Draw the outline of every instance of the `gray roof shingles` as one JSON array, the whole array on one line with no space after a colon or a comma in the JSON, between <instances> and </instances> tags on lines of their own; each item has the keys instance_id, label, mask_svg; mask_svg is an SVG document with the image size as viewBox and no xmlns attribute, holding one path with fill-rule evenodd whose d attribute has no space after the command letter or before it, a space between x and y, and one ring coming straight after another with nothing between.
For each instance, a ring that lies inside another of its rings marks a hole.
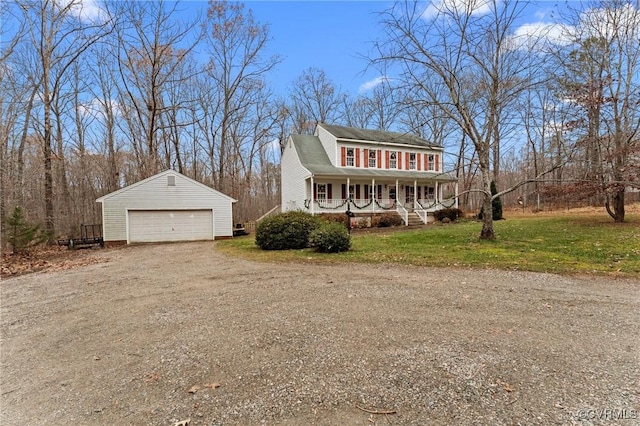
<instances>
[{"instance_id":1,"label":"gray roof shingles","mask_svg":"<svg viewBox=\"0 0 640 426\"><path fill-rule=\"evenodd\" d=\"M454 181L455 179L446 173L426 172L422 171L390 170L370 168L349 168L337 167L332 164L318 137L310 135L292 135L291 137L300 161L302 165L314 175L319 176L354 177L368 178L409 179L448 181Z\"/></svg>"},{"instance_id":2,"label":"gray roof shingles","mask_svg":"<svg viewBox=\"0 0 640 426\"><path fill-rule=\"evenodd\" d=\"M377 130L362 129L321 123L317 125L327 130L338 139L345 139L383 143L390 143L432 148L442 148L441 146L430 142L417 136L406 133L401 133Z\"/></svg>"}]
</instances>

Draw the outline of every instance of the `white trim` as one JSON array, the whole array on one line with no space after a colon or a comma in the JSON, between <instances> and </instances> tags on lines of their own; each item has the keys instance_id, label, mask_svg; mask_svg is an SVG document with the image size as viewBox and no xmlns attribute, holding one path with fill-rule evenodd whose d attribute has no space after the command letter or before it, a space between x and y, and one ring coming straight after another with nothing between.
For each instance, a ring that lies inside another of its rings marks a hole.
<instances>
[{"instance_id":1,"label":"white trim","mask_svg":"<svg viewBox=\"0 0 640 426\"><path fill-rule=\"evenodd\" d=\"M102 202L109 199L119 195L125 192L135 188L146 183L169 174L174 174L191 182L217 195L219 195L229 200L233 203L237 202L237 200L210 187L171 169L169 169L132 184L124 187L118 190L105 195L97 199L96 198L96 202Z\"/></svg>"}]
</instances>

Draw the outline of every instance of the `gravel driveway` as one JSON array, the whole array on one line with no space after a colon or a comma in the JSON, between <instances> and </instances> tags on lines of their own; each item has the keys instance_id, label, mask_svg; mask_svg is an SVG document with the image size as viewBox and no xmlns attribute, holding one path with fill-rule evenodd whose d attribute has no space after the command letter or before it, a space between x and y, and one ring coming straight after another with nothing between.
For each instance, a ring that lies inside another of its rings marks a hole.
<instances>
[{"instance_id":1,"label":"gravel driveway","mask_svg":"<svg viewBox=\"0 0 640 426\"><path fill-rule=\"evenodd\" d=\"M4 280L1 285L1 392L0 425L170 425L190 419L190 425L248 424L319 425L421 425L640 424L640 282L603 277L568 277L535 273L374 265L265 264L233 259L215 252L215 242L129 247L95 252L104 262L51 273L37 273Z\"/></svg>"}]
</instances>

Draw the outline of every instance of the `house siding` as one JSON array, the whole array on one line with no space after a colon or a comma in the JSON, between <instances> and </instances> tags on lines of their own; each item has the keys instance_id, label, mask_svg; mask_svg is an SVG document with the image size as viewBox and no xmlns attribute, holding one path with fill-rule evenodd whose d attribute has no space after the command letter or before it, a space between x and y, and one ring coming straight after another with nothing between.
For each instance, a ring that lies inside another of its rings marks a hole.
<instances>
[{"instance_id":1,"label":"house siding","mask_svg":"<svg viewBox=\"0 0 640 426\"><path fill-rule=\"evenodd\" d=\"M105 241L127 241L127 215L129 210L173 210L214 209L214 221L215 237L227 237L232 236L233 221L232 214L232 199L195 182L177 173L173 174L161 173L139 184L135 184L117 192L106 196L101 199L103 216L103 228ZM167 186L167 178L170 174L175 176L175 186Z\"/></svg>"},{"instance_id":2,"label":"house siding","mask_svg":"<svg viewBox=\"0 0 640 426\"><path fill-rule=\"evenodd\" d=\"M300 210L304 210L304 202L307 192L307 179L311 174L307 169L303 167L296 152L295 145L290 137L284 150L281 159L281 169L287 171L287 176L281 180L281 211Z\"/></svg>"},{"instance_id":3,"label":"house siding","mask_svg":"<svg viewBox=\"0 0 640 426\"><path fill-rule=\"evenodd\" d=\"M338 150L338 146L337 139L334 135L330 133L325 129L320 126L316 126L316 136L320 139L321 143L331 162L333 166L340 166L339 158L340 154Z\"/></svg>"}]
</instances>

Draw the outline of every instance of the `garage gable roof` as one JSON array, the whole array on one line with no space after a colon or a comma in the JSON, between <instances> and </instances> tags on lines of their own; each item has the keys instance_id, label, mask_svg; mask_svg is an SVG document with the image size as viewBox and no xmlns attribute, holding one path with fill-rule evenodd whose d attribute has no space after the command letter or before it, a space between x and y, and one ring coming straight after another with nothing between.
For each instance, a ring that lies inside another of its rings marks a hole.
<instances>
[{"instance_id":1,"label":"garage gable roof","mask_svg":"<svg viewBox=\"0 0 640 426\"><path fill-rule=\"evenodd\" d=\"M118 190L105 195L96 199L96 202L102 203L104 201L117 196L132 189L136 188L156 179L170 175L177 176L206 190L212 193L213 195L225 198L234 203L238 201L229 196L220 192L182 174L171 169L169 169L132 184Z\"/></svg>"}]
</instances>

